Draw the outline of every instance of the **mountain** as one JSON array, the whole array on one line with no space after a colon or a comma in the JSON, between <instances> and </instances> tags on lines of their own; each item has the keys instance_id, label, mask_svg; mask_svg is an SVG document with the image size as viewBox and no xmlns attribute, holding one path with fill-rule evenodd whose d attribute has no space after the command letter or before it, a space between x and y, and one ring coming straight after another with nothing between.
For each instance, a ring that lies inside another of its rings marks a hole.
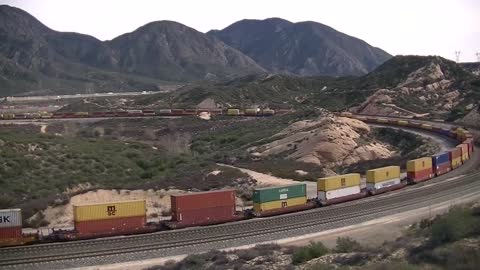
<instances>
[{"instance_id":1,"label":"mountain","mask_svg":"<svg viewBox=\"0 0 480 270\"><path fill-rule=\"evenodd\" d=\"M339 32L332 28L319 23L310 21L294 23L277 18L262 20L242 20L233 24L222 30L213 30L207 33L218 38L227 44L239 50L249 56L266 69L272 72L289 73L301 75L328 75L332 76L353 75L362 75L371 71L391 57L388 53L378 48L374 47L359 39Z\"/></svg>"},{"instance_id":2,"label":"mountain","mask_svg":"<svg viewBox=\"0 0 480 270\"><path fill-rule=\"evenodd\" d=\"M181 24L167 21L155 22L146 25L131 33L125 34L110 41L103 42L93 37L87 35L54 31L23 10L5 5L0 5L0 95L25 94L38 94L124 91L141 90L159 90L168 81L178 82L195 80L213 77L223 78L252 73L265 72L252 59L215 38L208 36Z\"/></svg>"},{"instance_id":3,"label":"mountain","mask_svg":"<svg viewBox=\"0 0 480 270\"><path fill-rule=\"evenodd\" d=\"M150 23L141 27L134 32L122 35L107 43L117 57L119 69L128 72L140 73L147 76L179 81L203 79L211 75L222 77L227 77L232 74L241 75L265 71L251 59L240 52L226 45L220 41L179 23L170 21L159 21Z\"/></svg>"}]
</instances>

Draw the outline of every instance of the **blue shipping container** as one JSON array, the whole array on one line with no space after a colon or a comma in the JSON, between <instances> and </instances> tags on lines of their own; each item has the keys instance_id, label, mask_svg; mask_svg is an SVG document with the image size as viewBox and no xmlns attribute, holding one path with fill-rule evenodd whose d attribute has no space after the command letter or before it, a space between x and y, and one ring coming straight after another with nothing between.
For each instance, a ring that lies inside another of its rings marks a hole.
<instances>
[{"instance_id":1,"label":"blue shipping container","mask_svg":"<svg viewBox=\"0 0 480 270\"><path fill-rule=\"evenodd\" d=\"M440 131L439 132L443 135L447 136L451 136L450 131L451 130L445 129L440 129Z\"/></svg>"},{"instance_id":2,"label":"blue shipping container","mask_svg":"<svg viewBox=\"0 0 480 270\"><path fill-rule=\"evenodd\" d=\"M444 153L443 153L432 156L433 166L435 168L440 165L445 163L449 163L450 161L450 157L448 152Z\"/></svg>"}]
</instances>

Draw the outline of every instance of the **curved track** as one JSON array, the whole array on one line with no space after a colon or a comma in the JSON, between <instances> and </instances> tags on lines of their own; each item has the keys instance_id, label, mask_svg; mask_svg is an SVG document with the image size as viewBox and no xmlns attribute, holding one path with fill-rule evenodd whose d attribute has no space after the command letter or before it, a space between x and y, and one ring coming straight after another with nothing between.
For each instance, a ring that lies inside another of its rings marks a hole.
<instances>
[{"instance_id":1,"label":"curved track","mask_svg":"<svg viewBox=\"0 0 480 270\"><path fill-rule=\"evenodd\" d=\"M181 230L116 238L109 238L86 241L60 243L0 249L0 268L11 269L59 269L71 267L85 266L169 256L204 251L214 248L223 248L279 239L350 225L384 216L415 209L473 194L480 195L480 173L476 172L469 175L447 180L447 178L476 170L480 159L478 150L472 159L459 169L430 181L395 192L329 207L269 218L251 220L214 226L193 228Z\"/></svg>"}]
</instances>

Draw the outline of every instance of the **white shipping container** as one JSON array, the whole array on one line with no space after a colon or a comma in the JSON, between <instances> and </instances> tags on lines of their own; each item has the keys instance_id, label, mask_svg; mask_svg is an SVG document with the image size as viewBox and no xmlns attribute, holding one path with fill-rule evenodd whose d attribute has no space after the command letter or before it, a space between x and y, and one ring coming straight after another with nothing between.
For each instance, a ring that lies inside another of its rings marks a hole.
<instances>
[{"instance_id":1,"label":"white shipping container","mask_svg":"<svg viewBox=\"0 0 480 270\"><path fill-rule=\"evenodd\" d=\"M19 227L23 226L22 225L22 220L21 209L6 209L4 210L0 210L0 228Z\"/></svg>"},{"instance_id":2,"label":"white shipping container","mask_svg":"<svg viewBox=\"0 0 480 270\"><path fill-rule=\"evenodd\" d=\"M397 179L391 179L386 181L375 183L367 183L367 190L373 191L376 190L383 188L386 188L395 185L400 184L401 181L400 178L395 178Z\"/></svg>"},{"instance_id":3,"label":"white shipping container","mask_svg":"<svg viewBox=\"0 0 480 270\"><path fill-rule=\"evenodd\" d=\"M323 201L341 197L343 197L355 194L359 194L361 191L359 186L352 186L354 187L350 187L324 192L326 191L318 191L318 199Z\"/></svg>"}]
</instances>

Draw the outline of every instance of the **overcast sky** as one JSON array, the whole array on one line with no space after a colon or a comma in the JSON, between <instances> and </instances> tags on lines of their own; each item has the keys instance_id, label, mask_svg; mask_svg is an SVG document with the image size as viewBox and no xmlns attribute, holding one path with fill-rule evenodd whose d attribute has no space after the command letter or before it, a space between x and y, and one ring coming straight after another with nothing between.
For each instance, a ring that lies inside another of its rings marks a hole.
<instances>
[{"instance_id":1,"label":"overcast sky","mask_svg":"<svg viewBox=\"0 0 480 270\"><path fill-rule=\"evenodd\" d=\"M91 35L101 40L109 40L123 33L130 32L147 23L159 20L171 20L179 22L203 32L213 29L221 29L241 19L263 19L273 17L279 17L293 22L306 21L315 21L331 26L337 30L364 40L372 45L383 49L393 55L402 54L439 55L454 60L456 50L461 51L460 60L464 62L477 60L475 53L480 51L480 0L288 0L239 0L235 1L221 0L137 0L133 1L115 0L0 0L0 4L6 4L24 9L52 29L60 31L78 32Z\"/></svg>"}]
</instances>

